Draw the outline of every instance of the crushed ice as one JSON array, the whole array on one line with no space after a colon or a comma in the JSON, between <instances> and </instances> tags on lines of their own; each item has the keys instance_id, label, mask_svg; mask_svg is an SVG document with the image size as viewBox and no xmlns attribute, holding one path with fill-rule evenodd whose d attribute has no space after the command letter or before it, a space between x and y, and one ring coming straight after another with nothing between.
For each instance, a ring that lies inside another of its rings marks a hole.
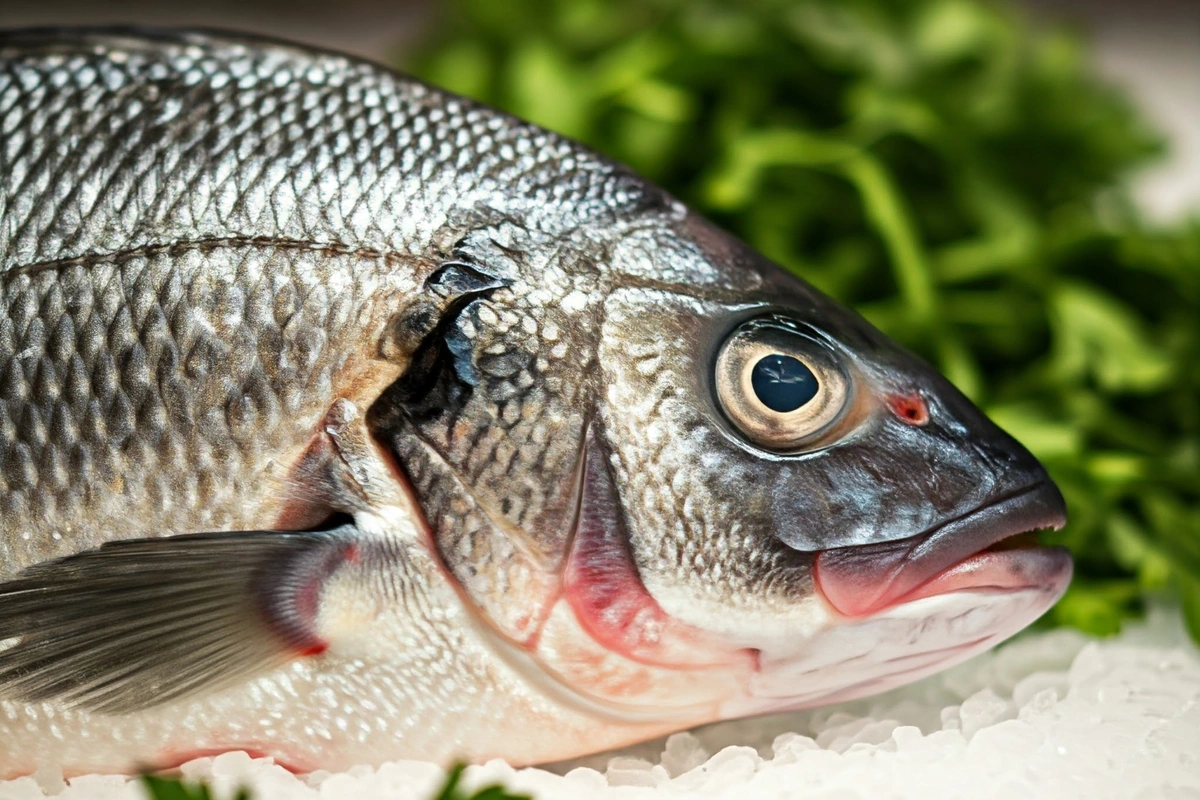
<instances>
[{"instance_id":1,"label":"crushed ice","mask_svg":"<svg viewBox=\"0 0 1200 800\"><path fill-rule=\"evenodd\" d=\"M808 800L843 800L895 798L1132 798L1200 798L1200 652L1186 640L1177 612L1158 610L1117 638L1096 642L1068 629L1031 634L940 675L877 697L791 715L719 724L612 753L542 769L514 769L500 760L467 769L467 789L497 782L539 798L590 800L658 798L804 798ZM445 776L436 765L410 761L334 774L322 772L299 778L265 760L253 760L242 752L184 764L184 777L211 782L218 798L230 797L242 784L252 787L256 800L427 800ZM44 770L30 777L0 783L0 800L144 800L140 787L119 776L87 776L65 781L57 771Z\"/></svg>"}]
</instances>

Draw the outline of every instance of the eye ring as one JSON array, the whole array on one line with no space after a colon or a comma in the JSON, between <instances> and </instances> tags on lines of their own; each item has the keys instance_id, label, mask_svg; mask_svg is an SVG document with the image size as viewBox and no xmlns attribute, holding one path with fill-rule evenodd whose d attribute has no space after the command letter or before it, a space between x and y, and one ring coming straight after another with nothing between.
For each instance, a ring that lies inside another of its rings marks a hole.
<instances>
[{"instance_id":1,"label":"eye ring","mask_svg":"<svg viewBox=\"0 0 1200 800\"><path fill-rule=\"evenodd\" d=\"M758 319L745 323L734 331L722 344L715 366L715 391L720 409L738 431L753 443L774 451L794 452L819 445L849 405L850 380L837 355L827 344L787 324L771 319Z\"/></svg>"}]
</instances>

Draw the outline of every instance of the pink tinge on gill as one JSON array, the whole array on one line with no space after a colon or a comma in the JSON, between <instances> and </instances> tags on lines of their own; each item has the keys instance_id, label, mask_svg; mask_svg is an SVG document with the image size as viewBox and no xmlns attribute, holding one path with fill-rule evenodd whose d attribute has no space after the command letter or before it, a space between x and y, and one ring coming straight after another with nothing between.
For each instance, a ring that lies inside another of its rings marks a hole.
<instances>
[{"instance_id":1,"label":"pink tinge on gill","mask_svg":"<svg viewBox=\"0 0 1200 800\"><path fill-rule=\"evenodd\" d=\"M585 456L579 514L572 546L563 574L563 592L581 627L602 647L636 661L661 666L693 666L729 663L746 658L744 654L709 640L705 634L672 618L649 593L639 575L630 551L627 534L609 470L598 447L590 446Z\"/></svg>"}]
</instances>

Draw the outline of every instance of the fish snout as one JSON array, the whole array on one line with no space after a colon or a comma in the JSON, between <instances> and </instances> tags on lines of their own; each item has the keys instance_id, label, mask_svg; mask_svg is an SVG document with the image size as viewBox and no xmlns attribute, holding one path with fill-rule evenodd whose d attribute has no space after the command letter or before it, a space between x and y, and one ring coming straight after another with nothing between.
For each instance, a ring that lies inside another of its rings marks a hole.
<instances>
[{"instance_id":1,"label":"fish snout","mask_svg":"<svg viewBox=\"0 0 1200 800\"><path fill-rule=\"evenodd\" d=\"M987 418L985 414L939 375L921 389L882 393L889 426L921 467L896 481L911 501L925 495L923 523L916 534L884 541L850 543L821 550L814 559L814 577L819 591L834 610L848 617L864 617L903 602L955 591L1005 591L1034 590L1060 596L1070 579L1072 564L1069 554L1061 548L1040 546L1035 531L1061 528L1067 520L1064 498L1045 468L1029 450Z\"/></svg>"}]
</instances>

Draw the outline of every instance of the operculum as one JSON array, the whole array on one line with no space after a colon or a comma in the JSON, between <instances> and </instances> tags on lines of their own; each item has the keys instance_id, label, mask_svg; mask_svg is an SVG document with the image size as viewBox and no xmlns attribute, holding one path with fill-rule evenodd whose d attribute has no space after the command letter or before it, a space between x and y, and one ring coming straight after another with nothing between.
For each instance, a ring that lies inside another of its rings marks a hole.
<instances>
[{"instance_id":1,"label":"operculum","mask_svg":"<svg viewBox=\"0 0 1200 800\"><path fill-rule=\"evenodd\" d=\"M536 667L529 679L555 684L547 688L553 695L574 697L584 709L615 721L636 722L669 720L687 725L717 719L721 704L741 692L755 668L755 654L678 621L664 611L646 589L631 556L623 514L603 445L595 431L585 431L575 470L564 482L567 491L555 522L564 526L563 550L549 556L529 546L528 538L475 497L462 477L432 445L413 435L399 437L396 445L423 506L446 569L467 599L497 636L500 647L523 652Z\"/></svg>"},{"instance_id":2,"label":"operculum","mask_svg":"<svg viewBox=\"0 0 1200 800\"><path fill-rule=\"evenodd\" d=\"M690 721L710 718L718 704L753 666L752 655L672 620L645 590L631 555L620 498L607 463L609 456L600 431L591 427L590 412L598 391L594 363L597 317L591 313L592 293L578 292L585 300L582 309L550 302L568 289L525 286L518 282L491 297L462 304L430 330L413 361L424 368L419 381L406 376L379 404L391 409L381 425L413 486L447 572L466 599L496 634L499 645L522 652L549 681L618 715L659 713ZM548 269L542 273L551 282L556 272Z\"/></svg>"}]
</instances>

